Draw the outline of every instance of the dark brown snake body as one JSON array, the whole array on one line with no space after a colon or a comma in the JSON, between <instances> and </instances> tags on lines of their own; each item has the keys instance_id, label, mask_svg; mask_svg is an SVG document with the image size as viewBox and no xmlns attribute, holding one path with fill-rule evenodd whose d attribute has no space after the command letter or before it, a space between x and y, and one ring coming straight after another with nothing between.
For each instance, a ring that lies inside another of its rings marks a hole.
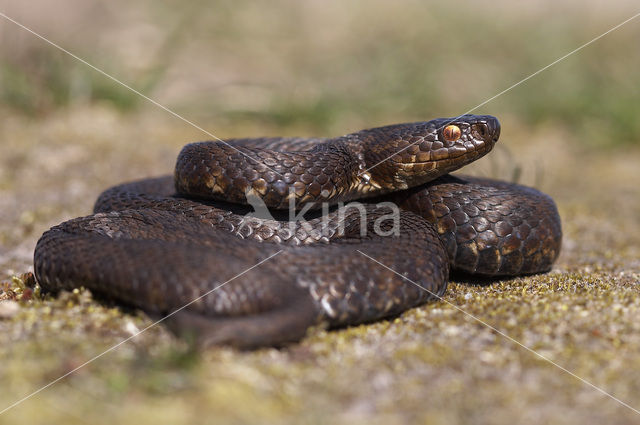
<instances>
[{"instance_id":1,"label":"dark brown snake body","mask_svg":"<svg viewBox=\"0 0 640 425\"><path fill-rule=\"evenodd\" d=\"M479 276L510 276L548 271L560 252L561 238L560 219L553 200L535 189L494 180L451 176L450 172L488 153L498 139L500 126L494 117L468 115L456 118L375 128L333 139L300 139L268 138L196 143L185 146L178 159L174 176L147 179L110 188L99 196L93 215L70 220L44 232L35 249L34 266L37 279L45 290L55 291L83 286L100 296L141 309L158 318L171 314L166 322L179 333L193 333L201 343L255 347L299 340L311 325L326 323L333 327L356 324L389 317L444 294L450 268ZM270 209L272 217L249 217L252 195ZM444 133L449 125L459 133L454 137ZM304 215L305 220L290 221L291 215Z\"/></svg>"}]
</instances>

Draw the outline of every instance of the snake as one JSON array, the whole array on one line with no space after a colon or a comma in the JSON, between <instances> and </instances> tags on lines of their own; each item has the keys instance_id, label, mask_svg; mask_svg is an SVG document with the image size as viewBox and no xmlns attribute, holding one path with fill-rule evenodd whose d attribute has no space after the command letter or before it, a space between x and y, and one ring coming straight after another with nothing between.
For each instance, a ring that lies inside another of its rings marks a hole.
<instances>
[{"instance_id":1,"label":"snake","mask_svg":"<svg viewBox=\"0 0 640 425\"><path fill-rule=\"evenodd\" d=\"M178 154L174 174L124 183L105 190L96 201L93 214L65 221L43 233L34 251L34 272L43 290L52 294L84 286L99 298L148 313L181 337L190 338L204 347L227 345L243 349L285 345L302 340L314 327L337 328L362 324L400 315L406 310L443 298L451 272L478 279L507 277L548 272L559 255L562 237L560 216L552 198L536 189L504 181L450 174L490 152L500 137L499 119L488 115L464 115L459 117L377 127L333 138L248 138L189 143Z\"/></svg>"}]
</instances>

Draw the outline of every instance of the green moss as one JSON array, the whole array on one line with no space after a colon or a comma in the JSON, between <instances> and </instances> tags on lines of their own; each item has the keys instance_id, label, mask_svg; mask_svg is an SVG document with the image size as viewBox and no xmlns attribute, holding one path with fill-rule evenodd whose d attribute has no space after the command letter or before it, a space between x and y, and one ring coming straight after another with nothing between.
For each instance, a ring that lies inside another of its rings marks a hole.
<instances>
[{"instance_id":1,"label":"green moss","mask_svg":"<svg viewBox=\"0 0 640 425\"><path fill-rule=\"evenodd\" d=\"M486 284L451 282L444 300L408 311L397 318L335 331L313 328L304 341L281 350L267 349L243 353L226 348L197 352L192 346L171 336L162 326L156 326L102 356L6 414L2 423L98 421L108 416L110 423L152 423L163 421L206 423L212 418L222 422L241 423L259 419L266 422L359 423L422 421L433 423L515 423L529 417L561 423L634 421L634 413L475 319L484 322L631 405L637 405L640 392L640 327L636 318L640 311L639 224L626 213L640 209L634 186L621 184L639 172L631 163L626 167L627 154L609 158L582 152L582 160L593 166L579 176L569 169L554 176L556 194L564 224L564 248L552 273L496 281ZM0 321L0 398L10 403L84 364L152 323L144 314L98 303L83 289L44 297L30 275L15 275L0 284L0 300L18 301L20 311ZM15 216L16 226L29 225L32 242L47 225L84 211L32 207L38 214ZM117 147L122 164L152 162L137 150L129 152L125 142ZM36 180L27 192L54 190L65 182ZM135 119L117 140L129 140L139 125ZM594 172L613 162L619 165L609 177ZM575 198L576 179L591 188ZM91 144L90 150L102 151L101 143L112 144L112 137ZM103 169L114 182L122 179L118 170ZM559 165L568 163L561 151L555 159ZM513 156L522 157L523 147L514 146ZM612 198L621 206L613 210L606 206ZM34 167L34 156L27 156L25 167ZM556 144L552 137L540 143ZM10 221L0 229L10 230ZM18 142L12 149L24 149ZM34 144L33 153L42 148Z\"/></svg>"}]
</instances>

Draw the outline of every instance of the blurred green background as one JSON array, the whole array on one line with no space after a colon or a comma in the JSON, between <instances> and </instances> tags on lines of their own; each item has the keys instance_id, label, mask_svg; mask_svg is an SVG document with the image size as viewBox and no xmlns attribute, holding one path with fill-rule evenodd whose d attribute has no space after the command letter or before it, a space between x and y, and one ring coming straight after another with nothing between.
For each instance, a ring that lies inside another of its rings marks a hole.
<instances>
[{"instance_id":1,"label":"blurred green background","mask_svg":"<svg viewBox=\"0 0 640 425\"><path fill-rule=\"evenodd\" d=\"M231 123L236 128L248 123L274 129L300 127L321 135L377 123L417 120L461 114L634 14L638 4L630 1L605 2L601 1L479 2L447 1L297 1L251 2L223 1L107 3L68 1L15 3L2 8L55 42L177 112L205 124L213 133ZM640 58L637 54L640 27L633 22L486 105L481 111L519 121L528 126L549 125L565 130L591 148L637 144L640 139ZM38 117L59 109L103 103L126 115L153 105L30 34L5 21L0 23L0 102L12 112Z\"/></svg>"}]
</instances>

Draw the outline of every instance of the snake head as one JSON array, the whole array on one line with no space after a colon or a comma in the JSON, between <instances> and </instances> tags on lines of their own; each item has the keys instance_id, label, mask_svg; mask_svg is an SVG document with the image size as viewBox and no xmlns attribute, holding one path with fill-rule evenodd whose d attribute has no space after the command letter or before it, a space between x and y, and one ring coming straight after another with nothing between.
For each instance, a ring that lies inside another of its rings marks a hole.
<instances>
[{"instance_id":1,"label":"snake head","mask_svg":"<svg viewBox=\"0 0 640 425\"><path fill-rule=\"evenodd\" d=\"M497 119L489 116L464 115L453 119L443 118L425 122L395 125L366 130L333 139L315 139L313 148L309 148L309 139L282 139L278 149L288 146L292 151L229 144L222 141L199 142L186 145L179 155L174 173L176 190L179 194L242 204L248 203L247 190L258 192L267 208L286 209L309 207L318 208L323 203L333 203L378 195L422 184L463 166L489 152L497 140L500 130ZM305 143L305 149L295 150L301 141Z\"/></svg>"},{"instance_id":2,"label":"snake head","mask_svg":"<svg viewBox=\"0 0 640 425\"><path fill-rule=\"evenodd\" d=\"M488 153L498 140L500 133L500 124L496 117L485 115L463 115L455 118L440 118L425 122L395 125L367 130L360 135L360 139L370 147L365 150L366 171L371 175L370 182L384 191L404 189L428 182L472 162Z\"/></svg>"}]
</instances>

